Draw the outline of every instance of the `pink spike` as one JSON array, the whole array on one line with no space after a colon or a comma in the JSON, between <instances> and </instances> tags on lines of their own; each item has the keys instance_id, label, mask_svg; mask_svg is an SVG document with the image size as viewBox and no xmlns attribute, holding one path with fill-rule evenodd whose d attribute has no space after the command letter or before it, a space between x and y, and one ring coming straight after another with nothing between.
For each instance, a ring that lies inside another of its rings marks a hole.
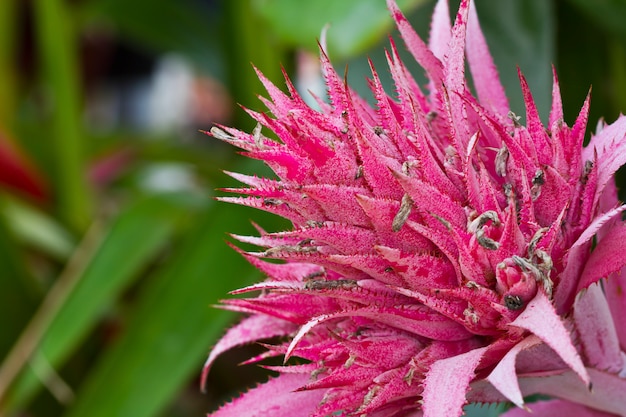
<instances>
[{"instance_id":1,"label":"pink spike","mask_svg":"<svg viewBox=\"0 0 626 417\"><path fill-rule=\"evenodd\" d=\"M518 74L519 76L526 109L526 119L527 129L531 138L534 142L534 145L540 164L549 164L552 160L553 154L549 139L541 121L533 98L527 82L520 69L518 67Z\"/></svg>"},{"instance_id":2,"label":"pink spike","mask_svg":"<svg viewBox=\"0 0 626 417\"><path fill-rule=\"evenodd\" d=\"M563 113L562 102L559 84L557 75L556 70L554 66L552 66L553 79L552 96L552 105L550 114L549 119L549 126L551 127L560 121L563 121L564 118Z\"/></svg>"}]
</instances>

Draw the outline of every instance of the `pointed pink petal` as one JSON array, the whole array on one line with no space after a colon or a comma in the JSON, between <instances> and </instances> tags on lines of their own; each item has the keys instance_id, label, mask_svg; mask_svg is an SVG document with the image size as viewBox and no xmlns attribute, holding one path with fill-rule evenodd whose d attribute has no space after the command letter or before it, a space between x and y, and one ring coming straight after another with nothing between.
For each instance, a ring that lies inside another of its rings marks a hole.
<instances>
[{"instance_id":1,"label":"pointed pink petal","mask_svg":"<svg viewBox=\"0 0 626 417\"><path fill-rule=\"evenodd\" d=\"M518 72L526 109L526 127L533 141L534 146L536 150L539 161L542 164L550 165L552 161L552 148L550 144L550 140L543 126L534 100L528 84L520 69L518 67Z\"/></svg>"},{"instance_id":2,"label":"pointed pink petal","mask_svg":"<svg viewBox=\"0 0 626 417\"><path fill-rule=\"evenodd\" d=\"M519 388L518 379L516 372L516 360L517 356L521 351L530 348L542 342L538 337L531 335L520 342L511 349L499 362L487 378L487 380L507 398L512 402L519 407L523 407L524 401L523 396Z\"/></svg>"},{"instance_id":3,"label":"pointed pink petal","mask_svg":"<svg viewBox=\"0 0 626 417\"><path fill-rule=\"evenodd\" d=\"M601 286L598 282L591 286L582 294L577 299L574 306L574 318L578 332L579 339L582 343L585 355L589 364L601 370L605 370L614 373L621 371L623 364L619 342L615 328L615 324Z\"/></svg>"},{"instance_id":4,"label":"pointed pink petal","mask_svg":"<svg viewBox=\"0 0 626 417\"><path fill-rule=\"evenodd\" d=\"M540 401L533 403L527 405L528 411L518 408L512 409L500 416L502 417L588 417L611 417L615 415L599 411L568 401L561 400Z\"/></svg>"},{"instance_id":5,"label":"pointed pink petal","mask_svg":"<svg viewBox=\"0 0 626 417\"><path fill-rule=\"evenodd\" d=\"M250 390L231 402L226 404L208 417L285 417L291 417L299 415L310 415L323 398L324 390L306 391L293 392L308 382L310 376L297 374L283 374Z\"/></svg>"},{"instance_id":6,"label":"pointed pink petal","mask_svg":"<svg viewBox=\"0 0 626 417\"><path fill-rule=\"evenodd\" d=\"M424 417L448 417L461 416L463 407L466 402L466 393L474 376L475 370L488 348L482 347L462 354L437 361L432 365L426 375L424 383L423 402Z\"/></svg>"},{"instance_id":7,"label":"pointed pink petal","mask_svg":"<svg viewBox=\"0 0 626 417\"><path fill-rule=\"evenodd\" d=\"M583 381L588 385L590 384L589 375L575 347L573 346L569 331L566 329L562 320L556 313L554 308L543 291L538 291L536 297L530 302L526 308L510 325L525 329L536 335L554 350L572 370L574 370Z\"/></svg>"},{"instance_id":8,"label":"pointed pink petal","mask_svg":"<svg viewBox=\"0 0 626 417\"><path fill-rule=\"evenodd\" d=\"M563 113L562 102L556 69L553 65L552 69L553 75L552 102L552 106L549 118L549 127L552 127L555 123L559 121L563 121Z\"/></svg>"},{"instance_id":9,"label":"pointed pink petal","mask_svg":"<svg viewBox=\"0 0 626 417\"><path fill-rule=\"evenodd\" d=\"M222 337L214 347L204 365L202 376L202 386L204 387L205 381L211 366L218 356L230 349L236 347L277 336L283 336L295 331L295 326L291 323L273 317L262 315L255 315L244 319L238 324L228 330L226 334Z\"/></svg>"},{"instance_id":10,"label":"pointed pink petal","mask_svg":"<svg viewBox=\"0 0 626 417\"><path fill-rule=\"evenodd\" d=\"M495 114L505 118L510 108L504 89L500 81L499 76L481 29L477 15L474 1L470 5L469 19L466 44L467 57L477 95L480 103Z\"/></svg>"}]
</instances>

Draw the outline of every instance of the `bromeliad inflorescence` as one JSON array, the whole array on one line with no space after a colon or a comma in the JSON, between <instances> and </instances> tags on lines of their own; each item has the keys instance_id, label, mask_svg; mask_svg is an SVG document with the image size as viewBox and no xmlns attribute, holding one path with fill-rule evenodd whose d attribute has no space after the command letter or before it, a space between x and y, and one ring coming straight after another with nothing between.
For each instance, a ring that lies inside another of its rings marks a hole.
<instances>
[{"instance_id":1,"label":"bromeliad inflorescence","mask_svg":"<svg viewBox=\"0 0 626 417\"><path fill-rule=\"evenodd\" d=\"M300 357L300 364L272 368L281 374L216 411L215 417L275 415L279 416L460 416L465 403L507 401L535 410L535 415L551 415L556 407L576 412L626 414L624 367L626 324L612 320L626 311L626 275L618 273L626 263L626 226L622 223L612 175L626 160L626 118L620 117L613 125L600 124L589 145L583 147L590 99L586 100L572 127L565 124L556 74L548 125L542 124L525 78L519 74L526 110L525 122L511 112L472 5L462 0L454 25L450 25L447 2L440 0L436 7L428 46L416 34L393 1L387 4L410 53L425 70L429 79L428 94L413 80L392 44L387 57L396 92L392 97L384 91L374 67L370 84L377 104L375 109L351 90L334 70L323 50L320 58L330 101L319 100L320 111L310 108L287 79L287 95L259 74L270 96L265 102L270 114L248 111L260 126L251 134L224 127L211 129L212 136L245 150L249 156L267 162L279 179L272 179L229 173L248 187L227 190L244 196L220 199L277 213L293 222L293 230L237 239L265 249L242 255L268 276L265 281L234 292L238 294L260 291L258 297L224 300L223 307L250 315L218 341L207 362L205 374L218 354L238 345L281 336L284 343L273 345L258 360L271 356ZM553 400L525 405L523 397L534 392L552 396ZM465 75L466 57L476 95L471 94ZM262 127L275 132L279 142L263 137ZM507 412L512 416L527 412L522 408ZM284 263L268 262L262 258L279 259Z\"/></svg>"}]
</instances>

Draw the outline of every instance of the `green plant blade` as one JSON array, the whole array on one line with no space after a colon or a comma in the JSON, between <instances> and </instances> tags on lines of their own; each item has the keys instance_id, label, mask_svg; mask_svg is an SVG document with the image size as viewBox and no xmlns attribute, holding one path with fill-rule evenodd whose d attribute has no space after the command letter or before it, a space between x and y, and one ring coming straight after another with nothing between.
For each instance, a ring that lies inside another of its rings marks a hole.
<instances>
[{"instance_id":1,"label":"green plant blade","mask_svg":"<svg viewBox=\"0 0 626 417\"><path fill-rule=\"evenodd\" d=\"M176 225L193 211L198 202L177 194L168 194L143 198L120 213L107 229L99 242L91 253L87 254L86 266L77 272L76 283L63 296L65 300L57 310L53 311L41 333L36 336L41 338L37 348L32 357L45 360L46 364L58 368L72 353L86 335L98 322L103 312L137 276L162 250L171 237ZM27 367L22 372L15 384L5 405L8 410L16 410L27 401L40 387L40 382L33 371ZM43 369L39 374L47 372Z\"/></svg>"},{"instance_id":2,"label":"green plant blade","mask_svg":"<svg viewBox=\"0 0 626 417\"><path fill-rule=\"evenodd\" d=\"M207 210L202 221L188 237L167 267L150 282L150 286L142 293L125 333L97 365L67 416L75 417L88 415L92 417L146 417L156 415L174 396L180 387L192 373L199 372L211 345L222 332L229 313L209 307L225 294L249 281L253 270L238 254L224 243L225 230L241 230L247 212L245 208L218 204L216 210Z\"/></svg>"},{"instance_id":3,"label":"green plant blade","mask_svg":"<svg viewBox=\"0 0 626 417\"><path fill-rule=\"evenodd\" d=\"M313 51L317 50L316 40L320 38L322 28L329 24L327 36L329 50L332 56L337 59L343 59L354 56L363 52L374 45L379 39L392 29L392 22L384 1L376 0L321 0L304 2L291 0L263 0L258 2L257 6L260 13L270 24L283 41L293 46L304 47ZM426 0L398 0L399 5L405 12Z\"/></svg>"},{"instance_id":4,"label":"green plant blade","mask_svg":"<svg viewBox=\"0 0 626 417\"><path fill-rule=\"evenodd\" d=\"M0 360L4 359L12 344L17 338L21 330L36 307L37 298L34 291L29 282L31 278L24 267L25 263L20 254L13 235L3 214L0 218L0 272L0 330Z\"/></svg>"},{"instance_id":5,"label":"green plant blade","mask_svg":"<svg viewBox=\"0 0 626 417\"><path fill-rule=\"evenodd\" d=\"M69 8L65 2L58 0L36 0L33 4L34 18L41 64L43 82L54 104L51 125L51 135L53 139L48 151L54 158L54 190L57 200L57 213L73 230L82 231L88 225L92 211L90 193L85 177L84 144L82 138L81 107L81 88L79 80L79 66L77 54L78 42Z\"/></svg>"}]
</instances>

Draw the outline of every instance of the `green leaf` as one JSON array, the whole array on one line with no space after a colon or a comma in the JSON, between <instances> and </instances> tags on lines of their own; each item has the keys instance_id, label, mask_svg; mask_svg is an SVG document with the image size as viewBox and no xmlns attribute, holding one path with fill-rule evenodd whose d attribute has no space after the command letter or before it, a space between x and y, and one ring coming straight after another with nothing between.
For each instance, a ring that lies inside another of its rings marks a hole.
<instances>
[{"instance_id":1,"label":"green leaf","mask_svg":"<svg viewBox=\"0 0 626 417\"><path fill-rule=\"evenodd\" d=\"M199 372L210 346L221 333L231 314L209 307L229 291L249 282L253 269L238 254L224 243L225 231L237 231L247 224L245 213L250 212L242 207L218 204L217 209L207 210L202 220L182 244L167 267L149 281L138 302L124 334L99 362L80 392L75 403L68 413L68 417L88 416L95 417L143 417L154 416L168 403L191 374Z\"/></svg>"},{"instance_id":2,"label":"green leaf","mask_svg":"<svg viewBox=\"0 0 626 417\"><path fill-rule=\"evenodd\" d=\"M79 75L78 50L78 37L75 31L67 3L60 0L36 0L33 4L33 11L38 39L38 49L44 90L49 96L52 111L51 134L52 140L47 151L54 156L54 191L57 202L56 213L74 230L83 232L91 217L92 203L85 175L84 144L82 139L81 86Z\"/></svg>"},{"instance_id":3,"label":"green leaf","mask_svg":"<svg viewBox=\"0 0 626 417\"><path fill-rule=\"evenodd\" d=\"M25 267L26 263L16 244L16 240L10 230L4 216L0 216L0 271L0 325L0 358L4 358L12 344L18 337L20 332L35 309L37 300L32 283Z\"/></svg>"},{"instance_id":4,"label":"green leaf","mask_svg":"<svg viewBox=\"0 0 626 417\"><path fill-rule=\"evenodd\" d=\"M307 1L285 0L259 0L255 4L261 14L270 24L283 41L293 46L308 48L313 51L317 50L316 40L320 38L321 31L327 24L331 24L327 34L328 49L332 57L339 59L343 59L357 55L371 47L392 28L392 21L384 1L378 0L325 0ZM426 0L398 0L399 5L405 13Z\"/></svg>"},{"instance_id":5,"label":"green leaf","mask_svg":"<svg viewBox=\"0 0 626 417\"><path fill-rule=\"evenodd\" d=\"M16 354L4 363L0 381L6 382L8 369L15 369L15 364L25 366L18 358L31 357L36 359L33 363L46 363L46 369L36 369L34 374L30 367L25 368L14 386L6 405L9 410L14 410L24 404L41 385L37 376L49 374L47 366L57 368L64 363L88 333L99 321L103 312L118 298L121 293L155 258L170 240L177 224L188 217L198 206L198 200L182 194L166 194L143 198L119 214L103 233L96 231L96 237L88 235L78 248L74 258L81 266L71 262L49 294L25 334L14 348ZM31 353L36 346L36 351Z\"/></svg>"}]
</instances>

